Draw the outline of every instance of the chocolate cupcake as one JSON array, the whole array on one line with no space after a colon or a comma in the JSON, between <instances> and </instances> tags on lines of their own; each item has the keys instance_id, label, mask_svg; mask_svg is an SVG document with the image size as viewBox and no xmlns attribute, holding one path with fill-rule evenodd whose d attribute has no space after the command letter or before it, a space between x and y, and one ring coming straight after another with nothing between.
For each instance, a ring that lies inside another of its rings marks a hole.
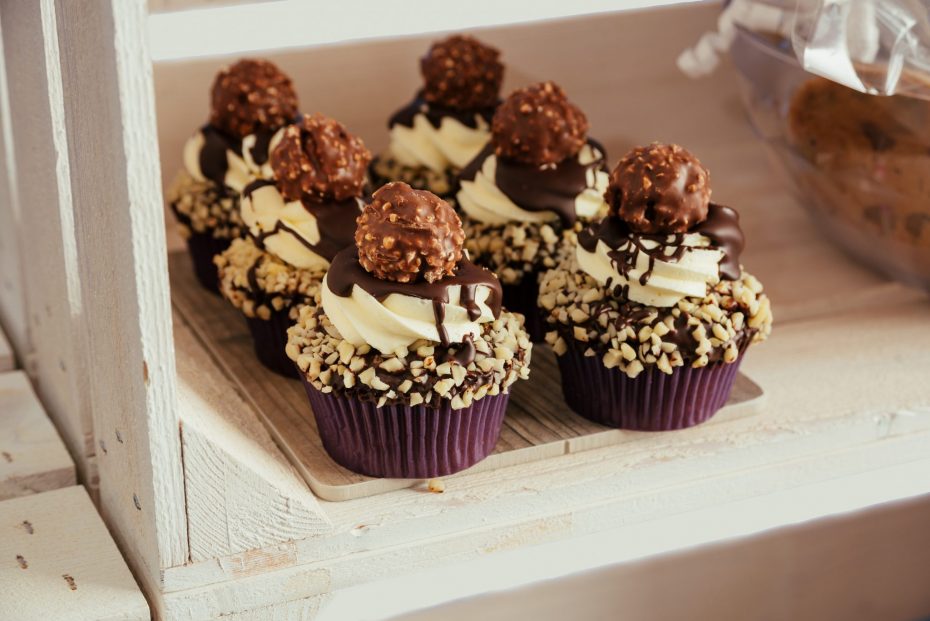
<instances>
[{"instance_id":1,"label":"chocolate cupcake","mask_svg":"<svg viewBox=\"0 0 930 621\"><path fill-rule=\"evenodd\" d=\"M463 232L459 218L449 204L430 192L415 190L403 182L393 182L377 190L359 218L354 246L336 255L321 287L321 305L302 308L298 323L289 330L287 353L299 368L324 446L335 461L355 472L377 477L424 478L446 475L467 468L488 455L497 442L512 383L528 376L532 346L517 317L501 309L501 287L492 273L471 263L463 254Z\"/></svg>"},{"instance_id":2,"label":"chocolate cupcake","mask_svg":"<svg viewBox=\"0 0 930 621\"><path fill-rule=\"evenodd\" d=\"M751 343L762 341L771 333L772 310L759 282L739 265L744 239L736 210L711 202L708 172L693 155L676 145L655 144L634 149L622 159L612 173L605 197L610 206L609 216L580 232L575 252L566 255L560 265L541 278L539 302L551 331L545 336L557 354L567 403L582 416L612 427L641 430L673 430L691 426L709 419L727 400L743 355Z\"/></svg>"},{"instance_id":3,"label":"chocolate cupcake","mask_svg":"<svg viewBox=\"0 0 930 621\"><path fill-rule=\"evenodd\" d=\"M515 91L501 105L493 118L491 143L462 171L457 199L466 233L466 247L475 262L494 271L503 283L505 307L525 315L527 328L534 342L541 341L545 330L536 308L539 275L557 264L559 254L585 224L604 215L608 209L602 197L608 182L604 147L587 137L588 123L584 114L568 100L563 90L553 82L544 82Z\"/></svg>"},{"instance_id":4,"label":"chocolate cupcake","mask_svg":"<svg viewBox=\"0 0 930 621\"><path fill-rule=\"evenodd\" d=\"M180 234L186 239L198 280L208 290L217 291L218 285L213 257L228 248L232 240L242 236L245 228L239 214L239 195L251 178L270 175L268 163L269 149L279 137L276 133L297 116L297 97L289 77L268 61L246 59L220 71L213 82L210 120L186 142L183 154L184 167L168 190L168 201L178 221Z\"/></svg>"},{"instance_id":5,"label":"chocolate cupcake","mask_svg":"<svg viewBox=\"0 0 930 621\"><path fill-rule=\"evenodd\" d=\"M302 116L282 131L270 156L270 178L258 178L246 185L242 192L240 215L248 234L246 238L234 241L230 248L216 257L222 295L245 315L252 335L257 356L268 368L285 375L296 376L293 365L286 355L287 328L297 320L300 306L317 301L320 283L334 256L345 247L352 246L356 220L363 205L361 198L371 155L360 139L350 134L341 123L319 114Z\"/></svg>"},{"instance_id":6,"label":"chocolate cupcake","mask_svg":"<svg viewBox=\"0 0 930 621\"><path fill-rule=\"evenodd\" d=\"M376 186L388 182L398 180L447 198L453 193L457 174L486 144L490 136L490 122L498 103L503 70L498 51L470 36L456 35L433 44L420 63L424 84L412 102L397 111L389 120L390 145L372 164L372 178Z\"/></svg>"}]
</instances>

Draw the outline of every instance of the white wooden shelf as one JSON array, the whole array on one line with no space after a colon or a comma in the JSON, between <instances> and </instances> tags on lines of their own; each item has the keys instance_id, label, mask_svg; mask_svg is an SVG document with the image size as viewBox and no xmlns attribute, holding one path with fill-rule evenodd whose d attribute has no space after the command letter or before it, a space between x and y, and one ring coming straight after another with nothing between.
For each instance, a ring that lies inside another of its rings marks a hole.
<instances>
[{"instance_id":1,"label":"white wooden shelf","mask_svg":"<svg viewBox=\"0 0 930 621\"><path fill-rule=\"evenodd\" d=\"M42 620L97 621L146 621L151 618L148 605L84 488L75 486L0 502L0 619L12 621Z\"/></svg>"},{"instance_id":2,"label":"white wooden shelf","mask_svg":"<svg viewBox=\"0 0 930 621\"><path fill-rule=\"evenodd\" d=\"M21 371L0 373L0 500L75 485L75 466L67 450L32 389L28 377Z\"/></svg>"}]
</instances>

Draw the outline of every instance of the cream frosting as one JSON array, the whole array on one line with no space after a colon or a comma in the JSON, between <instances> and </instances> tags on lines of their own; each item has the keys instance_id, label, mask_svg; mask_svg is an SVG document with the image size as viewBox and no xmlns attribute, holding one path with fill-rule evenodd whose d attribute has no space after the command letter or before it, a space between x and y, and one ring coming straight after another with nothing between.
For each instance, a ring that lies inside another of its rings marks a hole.
<instances>
[{"instance_id":1,"label":"cream frosting","mask_svg":"<svg viewBox=\"0 0 930 621\"><path fill-rule=\"evenodd\" d=\"M415 167L426 167L436 172L443 172L451 168L461 169L471 161L480 152L490 139L490 132L488 124L480 115L476 115L476 128L469 127L452 117L443 117L437 129L423 113L414 115L412 127L397 123L390 128L390 136L389 151L397 161L406 166Z\"/></svg>"},{"instance_id":2,"label":"cream frosting","mask_svg":"<svg viewBox=\"0 0 930 621\"><path fill-rule=\"evenodd\" d=\"M440 342L432 300L396 293L389 294L382 302L357 285L353 285L350 297L341 297L332 291L327 282L326 276L321 291L323 310L344 339L356 347L366 344L386 354L405 355L408 347L418 340ZM474 299L481 314L474 320L470 319L468 311L461 303L461 284L450 284L448 288L448 303L443 304L444 312L442 324L449 343L463 343L467 334L476 339L480 334L480 324L494 321L494 315L487 301L492 289L486 286L477 286Z\"/></svg>"},{"instance_id":3,"label":"cream frosting","mask_svg":"<svg viewBox=\"0 0 930 621\"><path fill-rule=\"evenodd\" d=\"M317 218L299 201L286 201L276 186L270 184L261 186L242 196L240 206L242 219L254 238L261 239L264 248L294 267L313 270L326 270L329 266L329 261L311 248L320 244L321 235ZM359 212L363 204L358 200Z\"/></svg>"},{"instance_id":4,"label":"cream frosting","mask_svg":"<svg viewBox=\"0 0 930 621\"><path fill-rule=\"evenodd\" d=\"M271 161L270 154L281 141L285 128L281 128L272 136L268 144L265 160L263 164L257 164L253 154L258 139L257 135L253 134L246 136L242 142L242 159L248 171L252 178L268 179L272 179L274 175L270 162Z\"/></svg>"},{"instance_id":5,"label":"cream frosting","mask_svg":"<svg viewBox=\"0 0 930 621\"><path fill-rule=\"evenodd\" d=\"M532 211L524 209L513 202L495 183L497 159L493 153L484 160L473 181L461 180L461 187L456 197L459 205L469 218L475 221L487 224L501 225L513 222L532 223L551 222L559 219L559 215L553 211ZM603 196L609 182L608 172L592 168L587 171L587 187L575 196L575 211L578 217L590 219L606 206ZM585 144L577 155L579 164L586 166L602 158L602 154L589 144Z\"/></svg>"},{"instance_id":6,"label":"cream frosting","mask_svg":"<svg viewBox=\"0 0 930 621\"><path fill-rule=\"evenodd\" d=\"M633 245L634 240L627 240L614 251L600 238L593 252L589 252L580 243L575 247L579 267L602 285L606 285L609 279L611 287L626 286L626 296L629 300L650 306L663 307L672 306L685 297L704 297L709 287L720 282L720 263L724 251L710 247L712 242L708 237L697 233L689 233L681 236L670 235L663 244L652 238L636 238L636 242L649 252L638 251ZM610 255L615 252L634 254L636 263L624 275ZM683 245L681 256L675 261L674 256ZM662 245L662 251L652 253ZM654 258L650 266L650 252ZM668 262L661 259L668 256Z\"/></svg>"},{"instance_id":7,"label":"cream frosting","mask_svg":"<svg viewBox=\"0 0 930 621\"><path fill-rule=\"evenodd\" d=\"M270 179L273 175L270 164L270 157L261 165L256 163L253 156L253 150L257 141L257 136L253 134L245 137L242 142L242 156L232 149L226 148L225 152L227 163L224 181L225 185L236 192L241 192L249 182L257 178ZM183 165L192 178L201 182L208 181L201 167L200 160L206 141L203 130L199 130L186 141L183 151ZM282 135L283 129L276 132L269 142L269 154L280 140Z\"/></svg>"}]
</instances>

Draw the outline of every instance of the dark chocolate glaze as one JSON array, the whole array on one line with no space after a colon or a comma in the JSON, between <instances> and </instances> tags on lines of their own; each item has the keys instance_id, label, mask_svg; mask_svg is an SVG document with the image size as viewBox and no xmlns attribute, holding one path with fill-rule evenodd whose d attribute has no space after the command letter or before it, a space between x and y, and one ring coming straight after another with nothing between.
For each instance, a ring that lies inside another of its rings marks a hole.
<instances>
[{"instance_id":1,"label":"dark chocolate glaze","mask_svg":"<svg viewBox=\"0 0 930 621\"><path fill-rule=\"evenodd\" d=\"M199 154L199 163L201 172L205 178L213 182L220 187L225 187L225 177L228 167L227 150L231 150L241 155L241 143L210 125L206 125L200 129L204 139L204 143Z\"/></svg>"},{"instance_id":2,"label":"dark chocolate glaze","mask_svg":"<svg viewBox=\"0 0 930 621\"><path fill-rule=\"evenodd\" d=\"M328 261L332 261L337 253L347 247L354 244L354 237L356 222L363 206L361 199L353 197L342 201L333 201L317 203L306 201L302 202L303 207L315 217L320 234L320 241L316 244L312 244L283 222L278 221L272 230L263 232L258 235L251 235L256 244L264 250L265 239L280 232L287 232L294 236L296 240L310 250ZM262 179L257 179L248 184L243 190L243 197L251 199L255 191L265 186L275 185L273 181Z\"/></svg>"},{"instance_id":3,"label":"dark chocolate glaze","mask_svg":"<svg viewBox=\"0 0 930 621\"><path fill-rule=\"evenodd\" d=\"M677 262L693 248L681 245L685 234L640 234L631 231L626 223L618 217L610 216L583 229L578 236L578 242L588 252L594 252L598 241L603 241L611 250L608 254L618 272L625 277L635 267L639 254L645 254L648 259L648 267L639 278L640 285L645 285L648 281L657 259L667 262ZM698 233L710 239L712 248L720 249L723 253L720 263L720 277L726 280L737 280L741 273L739 260L745 241L739 222L738 212L728 207L711 202L709 206L707 219L692 228L688 233ZM622 294L625 298L629 287L620 284L614 290L615 295ZM657 246L649 250L643 243L648 240L656 242ZM672 245L676 249L670 255L665 251ZM623 250L619 249L627 242L631 242Z\"/></svg>"},{"instance_id":4,"label":"dark chocolate glaze","mask_svg":"<svg viewBox=\"0 0 930 621\"><path fill-rule=\"evenodd\" d=\"M606 171L606 151L597 141L588 138L587 142L601 157L586 165L579 164L578 153L554 165L538 166L523 163L501 157L497 158L494 184L511 200L521 208L531 212L552 211L558 215L564 226L571 227L576 221L575 200L578 194L590 187L587 180L589 171ZM494 153L494 147L490 143L461 171L460 180L473 181L487 158Z\"/></svg>"},{"instance_id":5,"label":"dark chocolate glaze","mask_svg":"<svg viewBox=\"0 0 930 621\"><path fill-rule=\"evenodd\" d=\"M422 96L422 91L419 91L411 102L394 113L388 121L388 128L398 125L413 127L414 119L417 114L423 114L435 128L439 128L443 118L450 117L455 119L464 125L474 129L478 127L476 115L484 119L489 125L497 106L468 110L460 110L446 107L433 103L427 102Z\"/></svg>"},{"instance_id":6,"label":"dark chocolate glaze","mask_svg":"<svg viewBox=\"0 0 930 621\"><path fill-rule=\"evenodd\" d=\"M495 318L500 317L502 294L500 283L491 272L464 259L457 264L455 274L432 283L422 280L412 283L403 283L379 279L367 271L359 264L357 247L344 249L335 256L327 273L327 286L338 297L351 297L352 288L356 285L380 301L395 293L432 301L434 317L441 344L449 347L448 335L443 325L445 317L445 304L449 304L449 286L461 285L460 301L473 321L481 314L474 297L477 287L482 285L488 287L490 291L486 302Z\"/></svg>"},{"instance_id":7,"label":"dark chocolate glaze","mask_svg":"<svg viewBox=\"0 0 930 621\"><path fill-rule=\"evenodd\" d=\"M263 129L255 133L256 139L251 151L251 155L252 159L256 165L260 166L268 161L270 154L269 147L272 139L277 130L267 130Z\"/></svg>"}]
</instances>

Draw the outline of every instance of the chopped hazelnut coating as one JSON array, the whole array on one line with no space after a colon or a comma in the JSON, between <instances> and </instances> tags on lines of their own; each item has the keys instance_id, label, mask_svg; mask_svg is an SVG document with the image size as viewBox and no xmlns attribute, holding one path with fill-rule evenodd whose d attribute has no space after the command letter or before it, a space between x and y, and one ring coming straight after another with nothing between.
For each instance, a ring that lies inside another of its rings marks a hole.
<instances>
[{"instance_id":1,"label":"chopped hazelnut coating","mask_svg":"<svg viewBox=\"0 0 930 621\"><path fill-rule=\"evenodd\" d=\"M544 274L540 283L539 305L551 330L545 337L557 355L563 355L569 347L582 350L585 355L599 356L606 367L617 368L634 378L649 365L654 365L669 375L675 367L687 365L697 368L718 362L733 363L749 343L764 341L771 332L772 314L770 302L757 279L743 270L738 280L723 280L709 289L706 297L686 297L672 307L658 308L631 302L614 296L611 292L578 268L576 257L572 254L565 257L559 267Z\"/></svg>"},{"instance_id":2,"label":"chopped hazelnut coating","mask_svg":"<svg viewBox=\"0 0 930 621\"><path fill-rule=\"evenodd\" d=\"M533 165L554 164L577 154L586 141L589 125L586 117L582 111L568 100L564 90L553 82L547 81L519 89L510 94L499 106L492 120L492 142L497 156Z\"/></svg>"},{"instance_id":3,"label":"chopped hazelnut coating","mask_svg":"<svg viewBox=\"0 0 930 621\"><path fill-rule=\"evenodd\" d=\"M243 138L260 130L275 130L292 121L298 113L297 97L290 78L271 62L264 60L243 59L217 73L212 89L210 124L234 137Z\"/></svg>"},{"instance_id":4,"label":"chopped hazelnut coating","mask_svg":"<svg viewBox=\"0 0 930 621\"><path fill-rule=\"evenodd\" d=\"M342 123L319 114L302 115L296 122L286 128L280 141L270 155L270 161L278 185L284 197L290 201L303 200L317 203L327 199L343 200L361 195L366 180L367 168L372 156L361 139L349 133Z\"/></svg>"},{"instance_id":5,"label":"chopped hazelnut coating","mask_svg":"<svg viewBox=\"0 0 930 621\"><path fill-rule=\"evenodd\" d=\"M610 213L623 219L633 231L645 234L684 233L707 218L711 192L709 184L709 173L695 156L680 146L654 143L650 145L635 148L622 158L612 172L605 199L610 208Z\"/></svg>"},{"instance_id":6,"label":"chopped hazelnut coating","mask_svg":"<svg viewBox=\"0 0 930 621\"><path fill-rule=\"evenodd\" d=\"M380 406L400 403L438 407L442 400L448 400L453 409L461 409L484 397L506 393L514 382L528 377L532 347L522 326L522 318L505 311L494 321L481 324L481 333L467 344L459 343L446 346L424 340L415 341L405 351L385 354L366 345L354 346L344 340L320 307L308 305L301 308L297 322L288 332L287 354L298 366L312 385L322 392L349 395L364 401L374 401ZM456 355L462 347L474 347L474 356L466 358Z\"/></svg>"},{"instance_id":7,"label":"chopped hazelnut coating","mask_svg":"<svg viewBox=\"0 0 930 621\"><path fill-rule=\"evenodd\" d=\"M225 192L210 181L197 181L183 170L168 189L166 198L177 218L181 235L186 239L193 234L207 234L217 239L234 239L240 237L245 229L240 215L238 194L230 194Z\"/></svg>"},{"instance_id":8,"label":"chopped hazelnut coating","mask_svg":"<svg viewBox=\"0 0 930 621\"><path fill-rule=\"evenodd\" d=\"M421 59L421 70L424 80L423 96L426 101L453 109L466 110L491 107L497 104L504 68L499 59L500 54L497 49L487 45L468 35L454 35L433 44L426 56Z\"/></svg>"},{"instance_id":9,"label":"chopped hazelnut coating","mask_svg":"<svg viewBox=\"0 0 930 621\"><path fill-rule=\"evenodd\" d=\"M234 240L228 249L213 259L219 270L219 284L221 295L248 318L270 319L272 313L288 308L291 319L296 319L299 306L306 304L318 305L321 282L325 273L295 268L257 247L251 238Z\"/></svg>"},{"instance_id":10,"label":"chopped hazelnut coating","mask_svg":"<svg viewBox=\"0 0 930 621\"><path fill-rule=\"evenodd\" d=\"M410 283L421 279L432 282L454 274L456 265L462 258L464 235L460 219L448 203L428 191L415 190L403 182L393 182L377 190L359 218L355 237L360 265L379 279Z\"/></svg>"}]
</instances>

